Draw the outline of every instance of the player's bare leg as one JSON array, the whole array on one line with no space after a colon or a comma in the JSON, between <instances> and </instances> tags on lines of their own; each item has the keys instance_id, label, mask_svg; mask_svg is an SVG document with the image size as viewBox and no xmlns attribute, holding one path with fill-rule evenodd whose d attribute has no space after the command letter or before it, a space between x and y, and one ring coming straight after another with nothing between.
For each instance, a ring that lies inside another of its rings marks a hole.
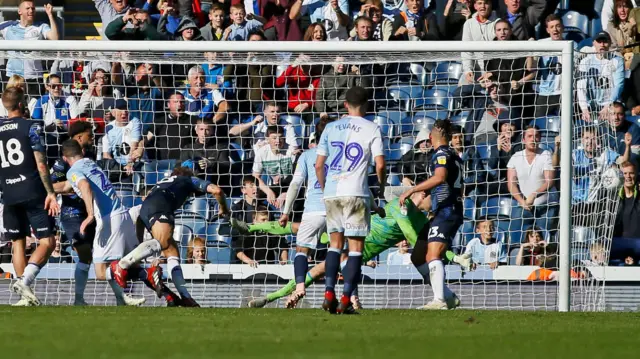
<instances>
[{"instance_id":1,"label":"player's bare leg","mask_svg":"<svg viewBox=\"0 0 640 359\"><path fill-rule=\"evenodd\" d=\"M55 248L55 238L51 237L47 237L39 239L38 245L30 258L28 265L23 269L22 278L12 285L12 291L19 295L31 305L39 306L41 304L39 300L32 291L31 286L41 269L47 262L51 254ZM22 248L24 258L24 245ZM26 243L23 241L17 241L20 242Z\"/></svg>"},{"instance_id":2,"label":"player's bare leg","mask_svg":"<svg viewBox=\"0 0 640 359\"><path fill-rule=\"evenodd\" d=\"M12 241L12 263L17 277L19 278L23 276L24 271L27 264L25 251L26 245L26 239L22 238L17 240Z\"/></svg>"},{"instance_id":3,"label":"player's bare leg","mask_svg":"<svg viewBox=\"0 0 640 359\"><path fill-rule=\"evenodd\" d=\"M338 306L338 301L335 294L335 286L337 279L340 261L340 257L342 253L342 249L344 245L344 233L340 232L330 233L330 244L325 261L325 268L326 272L325 281L325 296L322 307L325 311L328 311L334 315Z\"/></svg>"}]
</instances>

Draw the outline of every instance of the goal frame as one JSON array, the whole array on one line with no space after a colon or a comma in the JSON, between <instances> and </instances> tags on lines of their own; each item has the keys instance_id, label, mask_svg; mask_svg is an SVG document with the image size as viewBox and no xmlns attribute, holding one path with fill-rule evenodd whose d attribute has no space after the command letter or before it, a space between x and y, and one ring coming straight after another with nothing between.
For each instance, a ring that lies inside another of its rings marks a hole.
<instances>
[{"instance_id":1,"label":"goal frame","mask_svg":"<svg viewBox=\"0 0 640 359\"><path fill-rule=\"evenodd\" d=\"M573 41L499 41L487 42L483 41L471 42L452 41L406 42L351 41L337 42L277 42L271 41L249 42L222 41L210 42L146 41L87 41L75 40L45 41L7 41L0 41L0 51L42 52L71 51L96 52L147 52L156 53L179 52L270 52L344 53L365 52L479 52L493 53L498 52L548 52L561 53L563 67L561 78L562 87L561 96L561 153L572 154L574 53ZM560 260L558 286L558 311L567 313L570 309L571 296L571 238L572 234L571 193L573 169L570 155L562 155L561 159L559 233Z\"/></svg>"}]
</instances>

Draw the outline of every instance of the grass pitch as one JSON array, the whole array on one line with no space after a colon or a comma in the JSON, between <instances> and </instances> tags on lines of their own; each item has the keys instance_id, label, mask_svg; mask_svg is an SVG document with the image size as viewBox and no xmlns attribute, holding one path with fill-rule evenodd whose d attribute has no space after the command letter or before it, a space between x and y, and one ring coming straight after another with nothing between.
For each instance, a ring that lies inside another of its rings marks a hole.
<instances>
[{"instance_id":1,"label":"grass pitch","mask_svg":"<svg viewBox=\"0 0 640 359\"><path fill-rule=\"evenodd\" d=\"M196 309L174 308L58 307L23 308L0 307L0 350L2 358L62 358L66 359L127 358L328 358L386 358L509 358L513 359L532 358L614 358L635 357L640 336L639 314L623 313L547 313L472 311L425 312L413 310L364 310L360 316L332 316L320 310L246 309Z\"/></svg>"}]
</instances>

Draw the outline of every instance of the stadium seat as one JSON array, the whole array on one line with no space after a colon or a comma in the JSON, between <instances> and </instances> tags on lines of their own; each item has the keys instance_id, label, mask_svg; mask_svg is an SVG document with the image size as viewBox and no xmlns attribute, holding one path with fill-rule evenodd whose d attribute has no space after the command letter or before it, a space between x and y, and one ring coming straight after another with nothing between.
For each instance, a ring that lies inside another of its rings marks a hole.
<instances>
[{"instance_id":1,"label":"stadium seat","mask_svg":"<svg viewBox=\"0 0 640 359\"><path fill-rule=\"evenodd\" d=\"M423 65L419 64L411 63L410 68L411 73L418 81L423 87L427 86L429 83L430 77L430 73L426 70L425 69Z\"/></svg>"},{"instance_id":2,"label":"stadium seat","mask_svg":"<svg viewBox=\"0 0 640 359\"><path fill-rule=\"evenodd\" d=\"M118 184L113 184L115 192L121 200L124 206L131 209L134 205L135 198L134 187L130 185Z\"/></svg>"},{"instance_id":3,"label":"stadium seat","mask_svg":"<svg viewBox=\"0 0 640 359\"><path fill-rule=\"evenodd\" d=\"M421 97L417 98L414 105L414 110L449 110L449 103L450 95L447 91L440 89L429 89L424 91L421 95Z\"/></svg>"},{"instance_id":4,"label":"stadium seat","mask_svg":"<svg viewBox=\"0 0 640 359\"><path fill-rule=\"evenodd\" d=\"M385 151L385 157L386 161L393 162L399 161L401 158L403 154L401 150L400 145L399 143L390 143L388 147L385 146L384 153Z\"/></svg>"},{"instance_id":5,"label":"stadium seat","mask_svg":"<svg viewBox=\"0 0 640 359\"><path fill-rule=\"evenodd\" d=\"M239 163L245 160L245 152L241 145L235 142L230 142L229 145L229 149L230 153L229 156L232 164L237 163Z\"/></svg>"},{"instance_id":6,"label":"stadium seat","mask_svg":"<svg viewBox=\"0 0 640 359\"><path fill-rule=\"evenodd\" d=\"M626 119L628 122L635 123L635 124L640 126L640 116L626 116Z\"/></svg>"},{"instance_id":7,"label":"stadium seat","mask_svg":"<svg viewBox=\"0 0 640 359\"><path fill-rule=\"evenodd\" d=\"M210 220L214 213L213 207L215 201L212 197L206 196L202 196L192 197L187 199L182 207L179 211L183 217L192 216L200 218L206 220Z\"/></svg>"},{"instance_id":8,"label":"stadium seat","mask_svg":"<svg viewBox=\"0 0 640 359\"><path fill-rule=\"evenodd\" d=\"M365 118L377 124L380 128L383 137L392 138L395 136L395 123L391 120L384 116L379 114L380 115L367 115Z\"/></svg>"},{"instance_id":9,"label":"stadium seat","mask_svg":"<svg viewBox=\"0 0 640 359\"><path fill-rule=\"evenodd\" d=\"M549 117L543 117L535 119L531 121L530 125L538 127L542 132L551 132L555 134L555 135L560 134L561 124L561 118L558 116L553 116Z\"/></svg>"},{"instance_id":10,"label":"stadium seat","mask_svg":"<svg viewBox=\"0 0 640 359\"><path fill-rule=\"evenodd\" d=\"M501 218L505 219L518 218L522 218L522 210L515 200L509 195L499 195L490 197L480 205L479 218L485 218L496 219Z\"/></svg>"},{"instance_id":11,"label":"stadium seat","mask_svg":"<svg viewBox=\"0 0 640 359\"><path fill-rule=\"evenodd\" d=\"M213 264L230 264L232 259L233 251L230 247L222 245L217 246L207 246L207 260Z\"/></svg>"},{"instance_id":12,"label":"stadium seat","mask_svg":"<svg viewBox=\"0 0 640 359\"><path fill-rule=\"evenodd\" d=\"M387 176L387 185L390 186L402 186L402 175L403 174L390 172Z\"/></svg>"},{"instance_id":13,"label":"stadium seat","mask_svg":"<svg viewBox=\"0 0 640 359\"><path fill-rule=\"evenodd\" d=\"M596 237L594 230L590 228L586 227L578 226L574 226L573 230L573 234L572 243L590 243L594 241Z\"/></svg>"},{"instance_id":14,"label":"stadium seat","mask_svg":"<svg viewBox=\"0 0 640 359\"><path fill-rule=\"evenodd\" d=\"M384 117L390 120L395 124L400 124L403 119L407 117L408 112L406 111L381 110L383 111L378 111L375 115Z\"/></svg>"},{"instance_id":15,"label":"stadium seat","mask_svg":"<svg viewBox=\"0 0 640 359\"><path fill-rule=\"evenodd\" d=\"M164 178L170 176L171 172L176 165L177 160L159 160L145 163L143 167L144 178L143 181L143 185L147 187L151 187Z\"/></svg>"},{"instance_id":16,"label":"stadium seat","mask_svg":"<svg viewBox=\"0 0 640 359\"><path fill-rule=\"evenodd\" d=\"M465 220L474 220L476 211L474 200L470 197L465 197L463 203L464 210L463 211L463 215Z\"/></svg>"},{"instance_id":17,"label":"stadium seat","mask_svg":"<svg viewBox=\"0 0 640 359\"><path fill-rule=\"evenodd\" d=\"M175 223L183 225L189 227L193 236L197 236L202 237L206 236L207 222L203 219L198 217L188 216L183 216L180 214L175 215Z\"/></svg>"},{"instance_id":18,"label":"stadium seat","mask_svg":"<svg viewBox=\"0 0 640 359\"><path fill-rule=\"evenodd\" d=\"M451 117L450 116L450 120L453 125L457 125L464 129L467 121L468 120L471 113L470 111L461 111L461 112Z\"/></svg>"},{"instance_id":19,"label":"stadium seat","mask_svg":"<svg viewBox=\"0 0 640 359\"><path fill-rule=\"evenodd\" d=\"M435 120L443 120L448 118L449 116L449 111L444 109L430 110L426 110L420 109L420 111L414 113L413 118L423 117L427 117L431 118Z\"/></svg>"},{"instance_id":20,"label":"stadium seat","mask_svg":"<svg viewBox=\"0 0 640 359\"><path fill-rule=\"evenodd\" d=\"M413 136L404 136L398 141L399 145L402 155L403 155L412 150L413 150L414 145L414 141L415 141Z\"/></svg>"},{"instance_id":21,"label":"stadium seat","mask_svg":"<svg viewBox=\"0 0 640 359\"><path fill-rule=\"evenodd\" d=\"M177 244L178 242L182 260L186 260L187 256L187 248L189 240L193 237L193 232L191 228L187 225L175 223L173 237Z\"/></svg>"},{"instance_id":22,"label":"stadium seat","mask_svg":"<svg viewBox=\"0 0 640 359\"><path fill-rule=\"evenodd\" d=\"M462 75L462 64L458 62L439 62L436 66L432 71L430 77L429 84L430 86L439 85L457 85Z\"/></svg>"},{"instance_id":23,"label":"stadium seat","mask_svg":"<svg viewBox=\"0 0 640 359\"><path fill-rule=\"evenodd\" d=\"M303 118L299 115L293 115L288 114L284 115L279 116L281 120L284 119L287 123L291 124L298 139L301 139L306 137L305 132L305 124L302 119Z\"/></svg>"},{"instance_id":24,"label":"stadium seat","mask_svg":"<svg viewBox=\"0 0 640 359\"><path fill-rule=\"evenodd\" d=\"M565 39L570 40L576 41L578 43L588 37L589 37L589 19L585 14L581 14L575 11L568 11L562 15L562 19L564 26Z\"/></svg>"}]
</instances>

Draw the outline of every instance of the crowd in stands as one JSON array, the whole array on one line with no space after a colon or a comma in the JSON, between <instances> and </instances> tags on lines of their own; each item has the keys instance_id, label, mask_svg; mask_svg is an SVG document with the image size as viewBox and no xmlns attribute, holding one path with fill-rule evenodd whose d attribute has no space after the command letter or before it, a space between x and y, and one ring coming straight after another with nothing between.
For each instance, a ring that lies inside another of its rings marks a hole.
<instances>
[{"instance_id":1,"label":"crowd in stands","mask_svg":"<svg viewBox=\"0 0 640 359\"><path fill-rule=\"evenodd\" d=\"M577 54L574 98L575 151L561 155L559 145L562 59L556 55L509 58L463 52L460 58L443 63L349 63L338 54L332 64L318 65L309 61L310 54L288 54L288 65L252 63L253 54L204 53L193 57L206 60L188 64L184 57L173 63L129 59L125 53L112 63L92 54L45 61L14 54L0 70L3 88L21 86L29 95L29 117L44 121L48 156L53 161L60 156L59 147L73 121L88 120L94 123L97 158L132 207L140 202L146 191L174 166L188 163L200 175L220 185L231 200L233 217L251 223L277 219L300 152L315 146L314 125L322 118L335 119L345 113L344 99L347 88L358 85L371 90L370 119L380 123L388 149L389 186L411 186L429 178L428 164L432 153L429 124L440 118L450 118L454 125L453 147L464 161L465 223L453 246L456 252L469 251L476 265L534 265L556 267L560 157L571 154L574 168L572 199L576 225L583 227L593 246L602 246L608 229L601 224L616 222L613 231L619 237L640 238L637 216L638 189L636 178L640 148L640 129L636 121L640 111L640 29L636 26L640 12L633 0L605 0L601 9L584 5L590 1L572 0L569 9L559 9L559 0L430 0L406 0L394 11L380 0L220 0L201 8L189 0L93 0L103 23L102 41L447 41L549 41L574 40ZM196 220L183 214L196 224L190 227L185 219L184 259L190 263L244 263L250 265L288 263L292 237L260 235L236 236L222 220L208 215L209 211ZM49 23L34 24L34 2L22 1L17 19L0 23L0 39L5 40L55 40L61 38L48 6ZM621 172L623 186L612 196L602 177L610 169ZM407 244L401 243L389 262L406 263ZM615 221L604 217L614 201L620 201ZM9 244L0 245L0 262L9 262ZM568 19L585 16L590 28L580 28ZM71 249L63 238L59 254ZM299 214L305 199L301 197L295 207ZM421 79L414 65L428 75ZM311 259L322 259L321 249Z\"/></svg>"}]
</instances>

